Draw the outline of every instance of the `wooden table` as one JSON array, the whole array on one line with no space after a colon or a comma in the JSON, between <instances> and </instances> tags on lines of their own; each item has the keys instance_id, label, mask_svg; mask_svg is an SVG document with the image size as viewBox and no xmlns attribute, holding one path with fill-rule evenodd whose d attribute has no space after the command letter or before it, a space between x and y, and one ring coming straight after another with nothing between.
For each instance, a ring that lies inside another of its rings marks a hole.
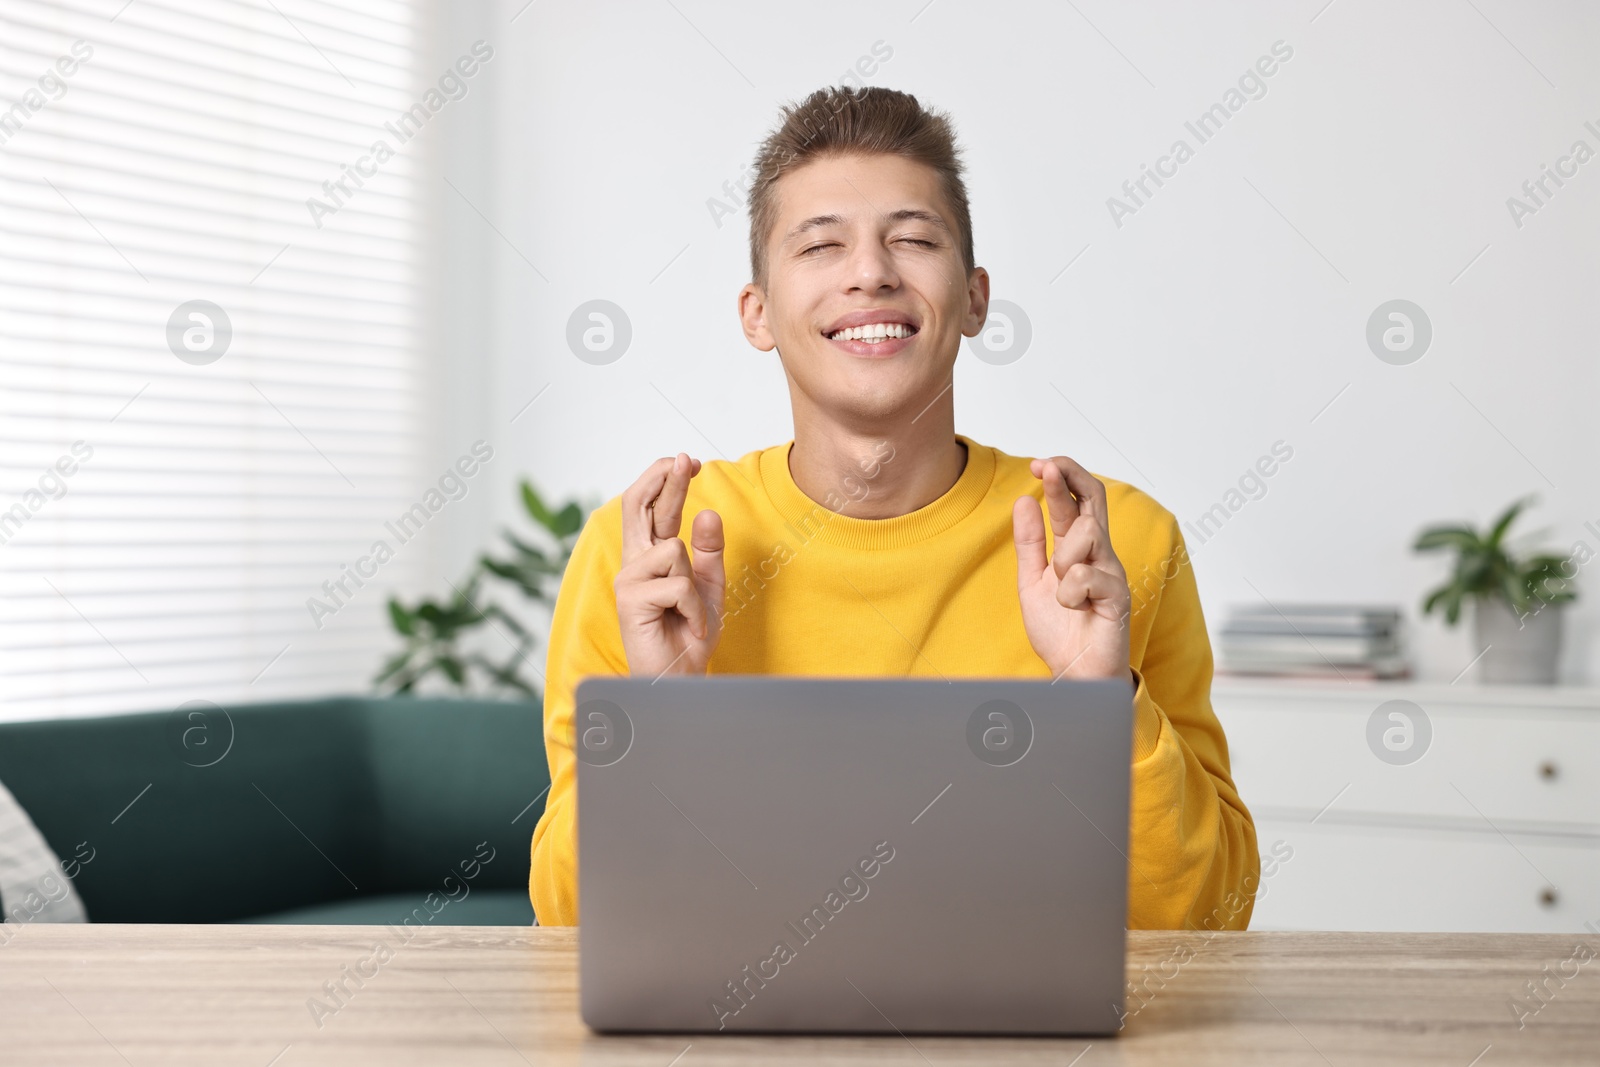
<instances>
[{"instance_id":1,"label":"wooden table","mask_svg":"<svg viewBox=\"0 0 1600 1067\"><path fill-rule=\"evenodd\" d=\"M1140 932L1130 935L1129 978L1150 990L1144 1003L1130 998L1124 1032L1108 1039L1023 1039L679 1036L601 1037L588 1032L577 1012L575 932L508 926L422 929L406 944L384 927L41 925L9 928L12 940L0 946L0 1063L22 1065L217 1065L293 1067L315 1064L567 1064L684 1067L715 1063L1073 1064L1438 1064L1452 1067L1600 1063L1600 959L1600 937L1553 935L1278 933L1177 934ZM370 973L340 1008L323 991L347 968ZM1527 1001L1521 1029L1509 1001L1542 980L1545 1002ZM307 1000L320 995L331 1009L317 1019ZM373 950L379 939L388 941L388 959Z\"/></svg>"}]
</instances>

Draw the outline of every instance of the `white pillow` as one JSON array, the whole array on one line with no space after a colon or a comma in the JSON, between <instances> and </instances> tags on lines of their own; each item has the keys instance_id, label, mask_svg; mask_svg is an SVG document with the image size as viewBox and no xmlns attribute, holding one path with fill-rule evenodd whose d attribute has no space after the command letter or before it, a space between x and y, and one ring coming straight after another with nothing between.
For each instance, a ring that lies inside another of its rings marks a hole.
<instances>
[{"instance_id":1,"label":"white pillow","mask_svg":"<svg viewBox=\"0 0 1600 1067\"><path fill-rule=\"evenodd\" d=\"M10 792L0 783L0 901L7 926L32 922L88 922L84 906L56 855ZM0 929L0 944L15 931ZM80 856L74 863L73 874L79 869Z\"/></svg>"}]
</instances>

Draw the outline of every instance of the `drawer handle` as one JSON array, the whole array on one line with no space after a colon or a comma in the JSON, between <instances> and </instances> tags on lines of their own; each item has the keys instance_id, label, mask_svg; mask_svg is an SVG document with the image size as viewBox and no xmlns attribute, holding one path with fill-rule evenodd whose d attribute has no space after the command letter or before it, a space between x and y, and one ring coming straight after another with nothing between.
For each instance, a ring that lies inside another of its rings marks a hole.
<instances>
[{"instance_id":1,"label":"drawer handle","mask_svg":"<svg viewBox=\"0 0 1600 1067\"><path fill-rule=\"evenodd\" d=\"M1542 906L1548 908L1553 907L1557 904L1559 897L1557 890L1553 887L1546 886L1539 894L1539 901Z\"/></svg>"},{"instance_id":2,"label":"drawer handle","mask_svg":"<svg viewBox=\"0 0 1600 1067\"><path fill-rule=\"evenodd\" d=\"M1559 766L1552 760L1546 760L1540 764L1538 770L1540 777L1548 781L1555 780L1559 774Z\"/></svg>"}]
</instances>

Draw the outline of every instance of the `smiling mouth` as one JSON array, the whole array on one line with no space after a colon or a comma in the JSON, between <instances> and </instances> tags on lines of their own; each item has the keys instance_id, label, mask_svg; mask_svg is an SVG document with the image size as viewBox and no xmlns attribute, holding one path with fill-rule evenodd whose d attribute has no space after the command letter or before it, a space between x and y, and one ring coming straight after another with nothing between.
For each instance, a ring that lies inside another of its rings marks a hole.
<instances>
[{"instance_id":1,"label":"smiling mouth","mask_svg":"<svg viewBox=\"0 0 1600 1067\"><path fill-rule=\"evenodd\" d=\"M909 338L918 332L917 328L904 323L877 323L846 329L823 335L832 341L857 341L871 345L893 340Z\"/></svg>"}]
</instances>

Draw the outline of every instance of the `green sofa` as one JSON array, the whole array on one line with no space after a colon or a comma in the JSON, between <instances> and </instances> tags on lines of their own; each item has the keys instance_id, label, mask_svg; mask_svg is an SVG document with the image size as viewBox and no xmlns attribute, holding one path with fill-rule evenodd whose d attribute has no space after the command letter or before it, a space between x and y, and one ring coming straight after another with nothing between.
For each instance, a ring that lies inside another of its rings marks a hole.
<instances>
[{"instance_id":1,"label":"green sofa","mask_svg":"<svg viewBox=\"0 0 1600 1067\"><path fill-rule=\"evenodd\" d=\"M341 698L220 708L197 701L171 712L0 723L0 776L66 866L93 922L115 922L501 925L534 922L527 891L529 843L549 782L536 703L400 697L379 699Z\"/></svg>"}]
</instances>

